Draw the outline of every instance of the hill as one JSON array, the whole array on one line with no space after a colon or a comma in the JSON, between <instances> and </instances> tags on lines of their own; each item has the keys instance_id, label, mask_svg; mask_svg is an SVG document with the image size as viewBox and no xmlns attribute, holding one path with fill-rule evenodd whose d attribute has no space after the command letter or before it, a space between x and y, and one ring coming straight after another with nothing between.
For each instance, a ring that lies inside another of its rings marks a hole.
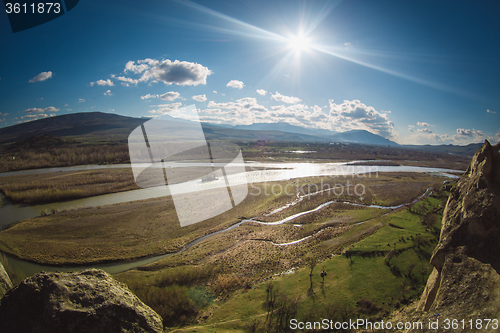
<instances>
[{"instance_id":1,"label":"hill","mask_svg":"<svg viewBox=\"0 0 500 333\"><path fill-rule=\"evenodd\" d=\"M389 145L398 146L398 144L381 136L372 133L365 130L351 130L333 135L330 139L334 142L349 142L365 144L378 145Z\"/></svg>"},{"instance_id":2,"label":"hill","mask_svg":"<svg viewBox=\"0 0 500 333\"><path fill-rule=\"evenodd\" d=\"M146 119L142 119L99 112L85 112L81 113L67 114L38 120L20 124L0 129L0 144L9 143L25 140L34 136L49 135L58 137L77 136L90 136L106 138L113 138L117 140L125 140L133 129L146 121Z\"/></svg>"}]
</instances>

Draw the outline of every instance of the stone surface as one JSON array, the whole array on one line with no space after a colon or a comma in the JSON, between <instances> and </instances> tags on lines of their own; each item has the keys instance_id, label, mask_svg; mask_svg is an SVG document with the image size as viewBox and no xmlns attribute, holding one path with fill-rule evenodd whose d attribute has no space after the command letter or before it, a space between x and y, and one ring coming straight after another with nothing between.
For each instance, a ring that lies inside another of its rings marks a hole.
<instances>
[{"instance_id":1,"label":"stone surface","mask_svg":"<svg viewBox=\"0 0 500 333\"><path fill-rule=\"evenodd\" d=\"M500 324L500 160L500 143L493 146L487 141L476 153L470 165L458 182L457 186L452 188L443 216L443 224L439 242L431 259L434 270L429 278L424 292L412 319L427 323L429 319L434 321L438 319L443 323L445 319L469 320L484 319L498 319ZM460 327L453 332L470 332L470 328L463 329ZM491 326L486 330L484 326L481 331L496 331ZM433 332L445 332L443 328Z\"/></svg>"},{"instance_id":2,"label":"stone surface","mask_svg":"<svg viewBox=\"0 0 500 333\"><path fill-rule=\"evenodd\" d=\"M101 270L91 269L80 272L72 273L47 273L43 272L28 278L5 295L0 304L0 323L2 333L17 333L32 332L43 333L64 332L68 333L127 332L163 332L161 317L141 301L123 284L116 281L108 274Z\"/></svg>"},{"instance_id":3,"label":"stone surface","mask_svg":"<svg viewBox=\"0 0 500 333\"><path fill-rule=\"evenodd\" d=\"M6 294L8 290L10 290L13 286L9 276L4 268L4 267L0 261L0 299Z\"/></svg>"}]
</instances>

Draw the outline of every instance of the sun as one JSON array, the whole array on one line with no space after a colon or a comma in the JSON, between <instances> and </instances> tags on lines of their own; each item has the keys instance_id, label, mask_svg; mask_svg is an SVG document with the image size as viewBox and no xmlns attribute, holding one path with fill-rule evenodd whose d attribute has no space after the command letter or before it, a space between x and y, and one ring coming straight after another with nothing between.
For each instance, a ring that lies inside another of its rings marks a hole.
<instances>
[{"instance_id":1,"label":"sun","mask_svg":"<svg viewBox=\"0 0 500 333\"><path fill-rule=\"evenodd\" d=\"M307 38L302 34L298 34L289 38L289 47L291 48L297 53L308 50L309 46L309 42Z\"/></svg>"}]
</instances>

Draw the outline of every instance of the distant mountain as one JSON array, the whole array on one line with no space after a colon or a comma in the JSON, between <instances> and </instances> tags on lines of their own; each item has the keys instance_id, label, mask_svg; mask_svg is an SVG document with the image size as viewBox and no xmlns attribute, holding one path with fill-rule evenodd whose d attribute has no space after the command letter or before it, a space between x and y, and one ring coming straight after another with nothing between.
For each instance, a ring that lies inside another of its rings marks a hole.
<instances>
[{"instance_id":1,"label":"distant mountain","mask_svg":"<svg viewBox=\"0 0 500 333\"><path fill-rule=\"evenodd\" d=\"M0 144L18 142L14 147L33 147L37 145L55 145L77 138L87 140L98 140L104 142L127 142L128 135L138 126L150 119L129 117L114 114L98 112L85 112L62 115L19 124L4 128L0 128ZM339 133L318 129L309 129L291 125L283 123L267 124L261 123L244 126L236 126L202 123L206 138L210 140L250 141L262 140L306 142L335 142L399 146L398 144L382 137L364 130L355 130ZM482 144L472 144L465 146L446 145L436 146L428 146L408 145L403 147L423 150L468 156L472 156ZM170 121L183 122L189 121L170 117Z\"/></svg>"},{"instance_id":2,"label":"distant mountain","mask_svg":"<svg viewBox=\"0 0 500 333\"><path fill-rule=\"evenodd\" d=\"M239 125L235 126L227 125L210 124L211 126L215 126L233 129L259 131L277 131L300 134L302 141L329 142L345 142L376 145L389 145L398 146L398 144L392 141L375 134L369 132L365 130L355 130L339 133L332 131L321 129L317 129L305 128L289 124L285 122L281 122L277 123L256 123L249 125Z\"/></svg>"},{"instance_id":3,"label":"distant mountain","mask_svg":"<svg viewBox=\"0 0 500 333\"><path fill-rule=\"evenodd\" d=\"M51 137L74 137L113 142L126 142L128 136L136 127L151 119L148 118L136 118L100 112L84 112L57 116L15 125L0 129L0 144L17 142L21 142L18 146L32 146L34 141L42 137L46 138ZM320 141L325 139L304 134L292 133L274 130L265 130L257 131L228 128L202 123L206 139L213 140L231 140L235 141L244 140L252 141L261 140L284 141ZM188 122L187 120L172 118L167 115L163 117L178 122Z\"/></svg>"},{"instance_id":4,"label":"distant mountain","mask_svg":"<svg viewBox=\"0 0 500 333\"><path fill-rule=\"evenodd\" d=\"M365 144L378 145L387 145L400 146L397 143L372 133L365 130L352 130L350 131L342 132L329 137L331 141L336 142L348 142Z\"/></svg>"},{"instance_id":5,"label":"distant mountain","mask_svg":"<svg viewBox=\"0 0 500 333\"><path fill-rule=\"evenodd\" d=\"M448 144L450 145L405 145L404 147L406 148L422 150L445 153L464 156L470 157L474 156L475 152L481 147L483 146L483 143L473 143L463 146Z\"/></svg>"},{"instance_id":6,"label":"distant mountain","mask_svg":"<svg viewBox=\"0 0 500 333\"><path fill-rule=\"evenodd\" d=\"M331 131L322 129L311 129L297 126L284 122L279 122L277 123L256 123L249 125L223 126L229 128L247 130L256 130L275 131L279 131L283 132L303 134L311 136L325 136L327 137L335 134L336 132ZM217 126L222 126L220 125L214 125Z\"/></svg>"}]
</instances>

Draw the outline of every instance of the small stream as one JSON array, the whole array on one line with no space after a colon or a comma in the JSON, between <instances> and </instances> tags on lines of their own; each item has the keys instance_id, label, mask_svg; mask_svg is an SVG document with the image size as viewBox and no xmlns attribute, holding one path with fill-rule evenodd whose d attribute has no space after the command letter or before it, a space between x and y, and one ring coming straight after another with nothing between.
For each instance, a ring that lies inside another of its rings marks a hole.
<instances>
[{"instance_id":1,"label":"small stream","mask_svg":"<svg viewBox=\"0 0 500 333\"><path fill-rule=\"evenodd\" d=\"M318 206L314 209L295 214L291 216L275 222L265 222L254 219L245 219L225 229L206 235L188 243L184 248L179 251L130 262L120 263L100 264L85 266L55 266L43 265L21 260L7 254L3 253L7 259L10 266L20 270L28 277L42 271L60 271L64 272L73 271L78 271L90 268L99 268L111 274L119 273L151 263L166 257L179 254L187 250L196 244L208 238L233 229L238 227L244 223L255 223L263 225L280 225L307 214L318 211L327 206L334 203L341 203L350 205L381 209L394 210L418 201L425 197L428 193L433 194L428 187L424 194L423 194L416 199L409 203L393 206L366 205L341 201L329 201ZM323 228L314 234L305 237L301 239L285 243L275 243L270 241L270 243L276 246L286 246L299 243L308 239L325 230ZM318 194L325 191L318 191L313 193L301 196L297 200L301 200L305 197ZM357 225L362 224L368 221L364 221L354 224ZM290 204L282 206L286 208L291 206ZM389 212L381 216L389 214Z\"/></svg>"}]
</instances>

